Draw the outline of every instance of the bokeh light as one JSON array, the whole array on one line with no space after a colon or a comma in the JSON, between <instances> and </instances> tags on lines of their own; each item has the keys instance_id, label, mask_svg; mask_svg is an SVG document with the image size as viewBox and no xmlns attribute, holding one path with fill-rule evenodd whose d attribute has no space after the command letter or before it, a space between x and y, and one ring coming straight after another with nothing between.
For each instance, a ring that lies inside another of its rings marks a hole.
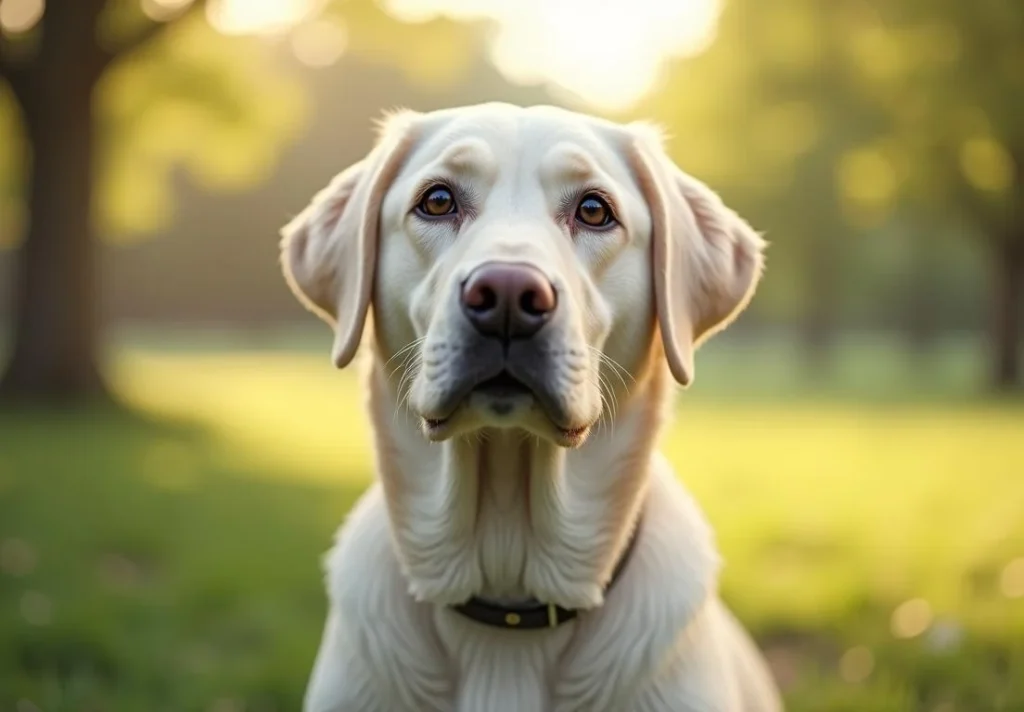
<instances>
[{"instance_id":1,"label":"bokeh light","mask_svg":"<svg viewBox=\"0 0 1024 712\"><path fill-rule=\"evenodd\" d=\"M924 633L932 623L933 615L930 604L922 598L915 598L905 602L896 608L891 617L891 629L894 637L907 639L916 637Z\"/></svg>"},{"instance_id":2,"label":"bokeh light","mask_svg":"<svg viewBox=\"0 0 1024 712\"><path fill-rule=\"evenodd\" d=\"M292 32L290 39L293 53L298 60L307 66L315 68L331 66L343 56L348 43L348 36L346 28L338 22L326 19L319 19L301 25Z\"/></svg>"},{"instance_id":3,"label":"bokeh light","mask_svg":"<svg viewBox=\"0 0 1024 712\"><path fill-rule=\"evenodd\" d=\"M45 626L51 623L53 612L53 605L50 597L40 591L29 590L24 593L20 600L20 612L25 622L34 626Z\"/></svg>"},{"instance_id":4,"label":"bokeh light","mask_svg":"<svg viewBox=\"0 0 1024 712\"><path fill-rule=\"evenodd\" d=\"M27 542L21 539L11 537L0 542L0 573L15 577L20 577L30 574L35 568L37 559L35 549Z\"/></svg>"},{"instance_id":5,"label":"bokeh light","mask_svg":"<svg viewBox=\"0 0 1024 712\"><path fill-rule=\"evenodd\" d=\"M224 34L261 34L272 35L286 32L305 19L315 14L325 4L320 0L210 0L207 10L207 16L212 26Z\"/></svg>"},{"instance_id":6,"label":"bokeh light","mask_svg":"<svg viewBox=\"0 0 1024 712\"><path fill-rule=\"evenodd\" d=\"M0 0L0 30L8 34L20 34L30 30L42 19L45 9L45 0Z\"/></svg>"},{"instance_id":7,"label":"bokeh light","mask_svg":"<svg viewBox=\"0 0 1024 712\"><path fill-rule=\"evenodd\" d=\"M141 8L144 14L151 19L159 22L163 22L172 19L181 13L193 4L194 0L141 0Z\"/></svg>"},{"instance_id":8,"label":"bokeh light","mask_svg":"<svg viewBox=\"0 0 1024 712\"><path fill-rule=\"evenodd\" d=\"M840 675L846 681L852 683L860 683L867 679L873 670L875 662L872 652L866 646L856 646L846 651L841 658L839 664Z\"/></svg>"},{"instance_id":9,"label":"bokeh light","mask_svg":"<svg viewBox=\"0 0 1024 712\"><path fill-rule=\"evenodd\" d=\"M961 148L960 157L961 168L965 177L971 185L984 192L1001 193L1007 190L1012 184L1015 172L1014 161L1002 144L990 137L975 137L965 142Z\"/></svg>"},{"instance_id":10,"label":"bokeh light","mask_svg":"<svg viewBox=\"0 0 1024 712\"><path fill-rule=\"evenodd\" d=\"M1006 565L1001 574L1001 589L1004 595L1009 598L1019 598L1024 597L1024 556L1013 560Z\"/></svg>"}]
</instances>

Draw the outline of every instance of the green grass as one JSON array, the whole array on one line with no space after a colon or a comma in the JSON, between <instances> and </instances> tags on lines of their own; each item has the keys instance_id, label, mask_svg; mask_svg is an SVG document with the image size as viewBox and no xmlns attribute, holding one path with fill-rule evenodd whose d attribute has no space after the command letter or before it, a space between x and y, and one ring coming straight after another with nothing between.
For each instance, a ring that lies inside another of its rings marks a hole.
<instances>
[{"instance_id":1,"label":"green grass","mask_svg":"<svg viewBox=\"0 0 1024 712\"><path fill-rule=\"evenodd\" d=\"M367 429L355 376L333 372L325 353L272 348L242 352L209 345L203 348L131 349L118 358L115 376L120 392L144 417L105 411L0 414L0 710L268 712L298 709L325 610L318 560L333 531L371 476ZM702 353L695 390L681 398L677 420L663 445L714 524L726 561L723 594L761 641L786 688L790 709L840 712L1024 710L1024 597L1013 597L1024 548L1024 406L965 398L972 373L959 357L942 358L914 379L869 348L848 359L838 386L813 390L800 385L785 351L731 349ZM944 397L911 397L937 373L949 388ZM784 399L782 382L801 397Z\"/></svg>"}]
</instances>

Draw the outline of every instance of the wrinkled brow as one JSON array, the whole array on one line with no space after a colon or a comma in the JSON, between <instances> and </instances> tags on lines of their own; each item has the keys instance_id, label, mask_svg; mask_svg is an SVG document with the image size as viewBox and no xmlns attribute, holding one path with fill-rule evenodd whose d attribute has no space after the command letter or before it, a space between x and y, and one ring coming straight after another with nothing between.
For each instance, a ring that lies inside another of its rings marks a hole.
<instances>
[{"instance_id":1,"label":"wrinkled brow","mask_svg":"<svg viewBox=\"0 0 1024 712\"><path fill-rule=\"evenodd\" d=\"M579 183L590 181L602 173L594 162L592 158L576 145L569 143L560 143L553 147L544 158L541 167L543 175L556 182Z\"/></svg>"},{"instance_id":2,"label":"wrinkled brow","mask_svg":"<svg viewBox=\"0 0 1024 712\"><path fill-rule=\"evenodd\" d=\"M491 148L484 141L477 139L463 139L449 146L442 152L436 164L453 173L485 176L495 172L497 167L497 161Z\"/></svg>"}]
</instances>

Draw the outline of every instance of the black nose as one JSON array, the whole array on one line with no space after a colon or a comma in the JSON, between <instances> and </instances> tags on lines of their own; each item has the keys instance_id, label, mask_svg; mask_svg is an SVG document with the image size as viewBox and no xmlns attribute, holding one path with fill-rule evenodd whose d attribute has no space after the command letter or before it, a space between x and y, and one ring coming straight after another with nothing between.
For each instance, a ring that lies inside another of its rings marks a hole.
<instances>
[{"instance_id":1,"label":"black nose","mask_svg":"<svg viewBox=\"0 0 1024 712\"><path fill-rule=\"evenodd\" d=\"M554 312L557 305L557 296L553 285L539 270L526 264L510 262L487 262L474 269L462 285L461 304L464 313L479 333L485 336L507 340L530 337L542 327Z\"/></svg>"}]
</instances>

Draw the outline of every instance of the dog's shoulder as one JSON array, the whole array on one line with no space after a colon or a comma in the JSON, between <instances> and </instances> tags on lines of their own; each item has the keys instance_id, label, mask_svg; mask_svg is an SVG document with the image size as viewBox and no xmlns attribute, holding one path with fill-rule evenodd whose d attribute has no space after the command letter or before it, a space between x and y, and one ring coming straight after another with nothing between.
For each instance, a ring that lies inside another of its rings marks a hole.
<instances>
[{"instance_id":1,"label":"dog's shoulder","mask_svg":"<svg viewBox=\"0 0 1024 712\"><path fill-rule=\"evenodd\" d=\"M556 693L568 709L583 696L586 709L626 709L635 700L656 669L665 665L691 633L702 629L700 622L716 598L719 560L712 533L697 505L676 478L669 464L656 455L637 545L622 577L610 591L599 614L582 619L575 644L561 675Z\"/></svg>"},{"instance_id":2,"label":"dog's shoulder","mask_svg":"<svg viewBox=\"0 0 1024 712\"><path fill-rule=\"evenodd\" d=\"M335 534L333 545L324 557L323 564L328 595L332 605L348 610L366 605L374 598L368 592L379 594L378 588L392 586L400 575L398 561L391 541L384 497L380 483L373 483L353 507Z\"/></svg>"},{"instance_id":3,"label":"dog's shoulder","mask_svg":"<svg viewBox=\"0 0 1024 712\"><path fill-rule=\"evenodd\" d=\"M376 483L365 493L336 534L334 545L323 561L333 626L324 633L344 638L347 647L346 660L364 667L383 709L441 710L447 708L454 687L443 654L437 646L430 605L416 602L410 595L393 545L381 486Z\"/></svg>"},{"instance_id":4,"label":"dog's shoulder","mask_svg":"<svg viewBox=\"0 0 1024 712\"><path fill-rule=\"evenodd\" d=\"M432 625L432 606L417 601L409 594L408 581L403 574L394 544L381 485L377 483L371 486L352 510L345 522L336 533L334 545L324 559L327 590L331 605L343 615L379 625Z\"/></svg>"}]
</instances>

